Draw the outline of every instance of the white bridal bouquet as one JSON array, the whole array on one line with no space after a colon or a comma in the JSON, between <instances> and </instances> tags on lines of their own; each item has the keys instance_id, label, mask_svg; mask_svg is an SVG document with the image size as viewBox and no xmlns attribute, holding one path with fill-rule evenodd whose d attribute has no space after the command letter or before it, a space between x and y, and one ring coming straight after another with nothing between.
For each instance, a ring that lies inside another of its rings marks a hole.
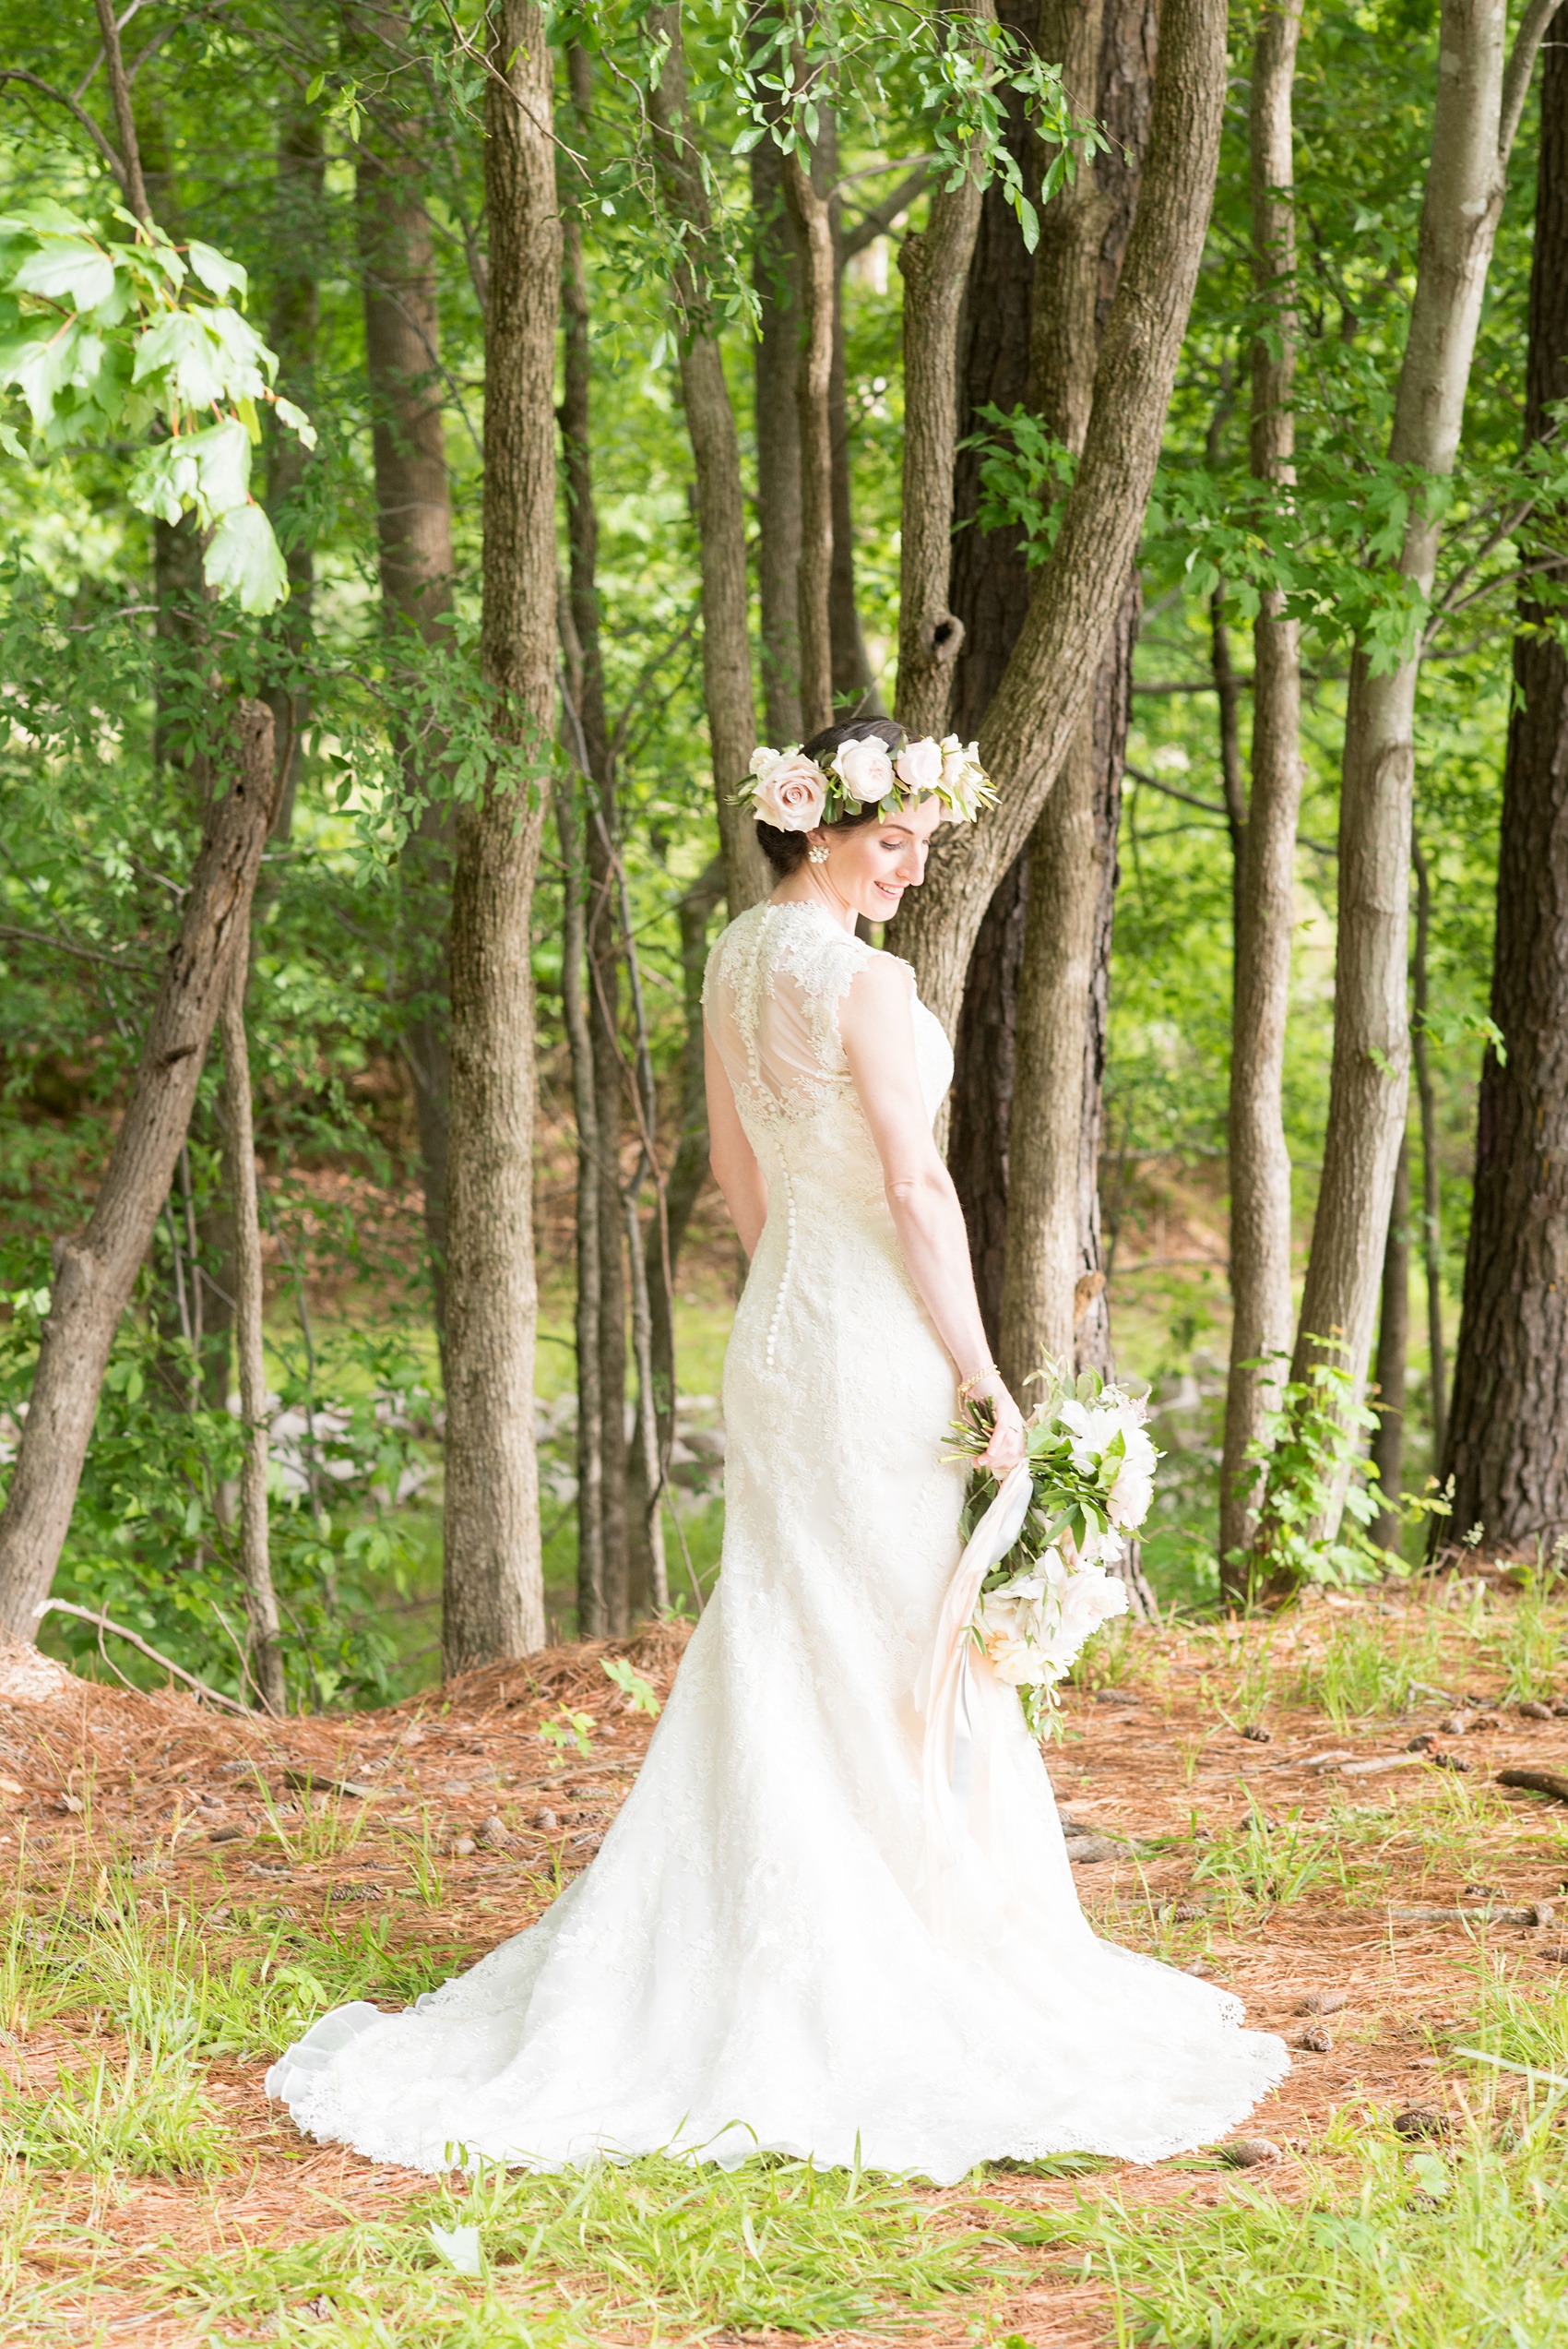
<instances>
[{"instance_id":1,"label":"white bridal bouquet","mask_svg":"<svg viewBox=\"0 0 1568 2349\"><path fill-rule=\"evenodd\" d=\"M1125 1585L1104 1568L1122 1556L1125 1537L1141 1526L1151 1504L1158 1452L1146 1428L1146 1403L1087 1371L1075 1380L1049 1361L1039 1375L1043 1392L1025 1421L1030 1495L1020 1530L1011 1545L984 1575L968 1628L1000 1679L1017 1687L1031 1731L1040 1733L1057 1706L1056 1687L1092 1633L1128 1606ZM999 1494L999 1481L990 1473L976 1470L960 1522L966 1542ZM991 1439L990 1413L983 1401L955 1425L962 1456L976 1458Z\"/></svg>"}]
</instances>

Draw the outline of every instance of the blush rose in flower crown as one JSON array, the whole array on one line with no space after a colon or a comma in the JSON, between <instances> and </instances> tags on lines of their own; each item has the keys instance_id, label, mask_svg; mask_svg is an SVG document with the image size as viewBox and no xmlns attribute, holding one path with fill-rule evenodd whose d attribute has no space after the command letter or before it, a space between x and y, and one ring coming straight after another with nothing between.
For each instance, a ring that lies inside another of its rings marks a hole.
<instances>
[{"instance_id":1,"label":"blush rose in flower crown","mask_svg":"<svg viewBox=\"0 0 1568 2349\"><path fill-rule=\"evenodd\" d=\"M1056 1689L1092 1633L1128 1606L1125 1585L1105 1568L1115 1563L1151 1507L1158 1452L1146 1428L1146 1404L1088 1371L1074 1381L1061 1366L1048 1362L1039 1376L1043 1392L1025 1421L1030 1501L1016 1541L984 1575L969 1625L970 1638L985 1653L997 1678L1016 1687L1031 1732L1049 1726L1058 1703ZM1000 1490L991 1473L975 1471L959 1526L967 1541ZM954 1425L961 1457L979 1458L991 1438L987 1407L982 1401Z\"/></svg>"},{"instance_id":2,"label":"blush rose in flower crown","mask_svg":"<svg viewBox=\"0 0 1568 2349\"><path fill-rule=\"evenodd\" d=\"M803 832L839 821L845 815L873 804L884 818L932 795L941 803L944 822L971 822L997 795L980 764L976 743L964 745L955 734L939 742L930 737L906 742L896 753L880 738L856 738L838 746L826 771L797 745L780 751L763 745L753 754L750 773L738 789L735 804L748 807L754 817L780 830Z\"/></svg>"}]
</instances>

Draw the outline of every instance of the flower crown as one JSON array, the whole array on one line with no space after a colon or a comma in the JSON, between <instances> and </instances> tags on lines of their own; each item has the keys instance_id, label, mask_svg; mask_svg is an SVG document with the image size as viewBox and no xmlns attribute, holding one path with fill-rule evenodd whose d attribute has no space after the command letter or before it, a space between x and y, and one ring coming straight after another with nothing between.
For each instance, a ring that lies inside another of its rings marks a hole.
<instances>
[{"instance_id":1,"label":"flower crown","mask_svg":"<svg viewBox=\"0 0 1568 2349\"><path fill-rule=\"evenodd\" d=\"M979 761L977 744L963 745L955 734L939 742L930 737L906 742L895 754L878 736L851 739L838 747L826 772L799 746L780 751L760 746L752 757L750 776L740 785L736 804L749 807L754 818L782 831L802 832L840 820L849 808L874 804L885 819L928 795L941 801L944 822L970 822L998 796Z\"/></svg>"}]
</instances>

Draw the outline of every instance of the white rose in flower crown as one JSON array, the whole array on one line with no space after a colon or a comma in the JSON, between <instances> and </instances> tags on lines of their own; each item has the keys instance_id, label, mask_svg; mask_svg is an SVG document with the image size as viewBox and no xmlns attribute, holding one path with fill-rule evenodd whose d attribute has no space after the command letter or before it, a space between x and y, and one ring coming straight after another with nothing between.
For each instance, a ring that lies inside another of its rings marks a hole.
<instances>
[{"instance_id":1,"label":"white rose in flower crown","mask_svg":"<svg viewBox=\"0 0 1568 2349\"><path fill-rule=\"evenodd\" d=\"M858 738L840 745L832 761L832 770L841 781L846 796L861 804L879 802L893 791L895 779L892 762L885 744L876 738Z\"/></svg>"},{"instance_id":2,"label":"white rose in flower crown","mask_svg":"<svg viewBox=\"0 0 1568 2349\"><path fill-rule=\"evenodd\" d=\"M826 795L826 781L819 767L798 747L779 752L761 747L752 756L751 771L757 779L753 803L754 816L783 831L808 832L822 821Z\"/></svg>"},{"instance_id":3,"label":"white rose in flower crown","mask_svg":"<svg viewBox=\"0 0 1568 2349\"><path fill-rule=\"evenodd\" d=\"M941 747L932 738L923 738L906 745L894 762L895 769L899 779L910 793L921 796L934 794L944 781L944 762Z\"/></svg>"}]
</instances>

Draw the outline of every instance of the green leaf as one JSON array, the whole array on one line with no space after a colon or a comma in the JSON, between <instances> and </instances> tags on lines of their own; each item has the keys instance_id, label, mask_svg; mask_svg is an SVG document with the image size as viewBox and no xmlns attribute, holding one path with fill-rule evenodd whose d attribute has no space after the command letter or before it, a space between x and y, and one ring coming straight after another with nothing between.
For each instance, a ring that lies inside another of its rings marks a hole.
<instances>
[{"instance_id":1,"label":"green leaf","mask_svg":"<svg viewBox=\"0 0 1568 2349\"><path fill-rule=\"evenodd\" d=\"M77 318L62 328L51 321L40 320L38 332L16 338L0 346L0 384L16 383L27 400L35 426L44 429L53 422L59 394L68 388L86 393L92 391L107 354L102 340L88 331Z\"/></svg>"},{"instance_id":2,"label":"green leaf","mask_svg":"<svg viewBox=\"0 0 1568 2349\"><path fill-rule=\"evenodd\" d=\"M55 300L69 298L78 313L95 310L109 300L116 289L113 260L85 238L44 238L35 251L21 261L11 280L15 290Z\"/></svg>"},{"instance_id":3,"label":"green leaf","mask_svg":"<svg viewBox=\"0 0 1568 2349\"><path fill-rule=\"evenodd\" d=\"M263 507L249 503L226 514L219 523L204 559L204 578L216 591L233 598L248 614L260 614L272 611L288 594L287 570L269 520Z\"/></svg>"},{"instance_id":4,"label":"green leaf","mask_svg":"<svg viewBox=\"0 0 1568 2349\"><path fill-rule=\"evenodd\" d=\"M16 459L25 460L28 452L13 427L0 420L0 449Z\"/></svg>"},{"instance_id":5,"label":"green leaf","mask_svg":"<svg viewBox=\"0 0 1568 2349\"><path fill-rule=\"evenodd\" d=\"M185 247L191 271L207 289L220 299L236 291L243 302L248 291L248 273L243 266L229 259L216 249L197 240L191 240Z\"/></svg>"},{"instance_id":6,"label":"green leaf","mask_svg":"<svg viewBox=\"0 0 1568 2349\"><path fill-rule=\"evenodd\" d=\"M208 330L208 320L213 314L173 313L143 333L137 340L133 380L138 382L164 374L184 405L204 410L223 398L228 388L224 353Z\"/></svg>"},{"instance_id":7,"label":"green leaf","mask_svg":"<svg viewBox=\"0 0 1568 2349\"><path fill-rule=\"evenodd\" d=\"M274 399L274 411L279 423L296 433L304 447L313 450L317 445L317 433L307 413L280 395Z\"/></svg>"}]
</instances>

